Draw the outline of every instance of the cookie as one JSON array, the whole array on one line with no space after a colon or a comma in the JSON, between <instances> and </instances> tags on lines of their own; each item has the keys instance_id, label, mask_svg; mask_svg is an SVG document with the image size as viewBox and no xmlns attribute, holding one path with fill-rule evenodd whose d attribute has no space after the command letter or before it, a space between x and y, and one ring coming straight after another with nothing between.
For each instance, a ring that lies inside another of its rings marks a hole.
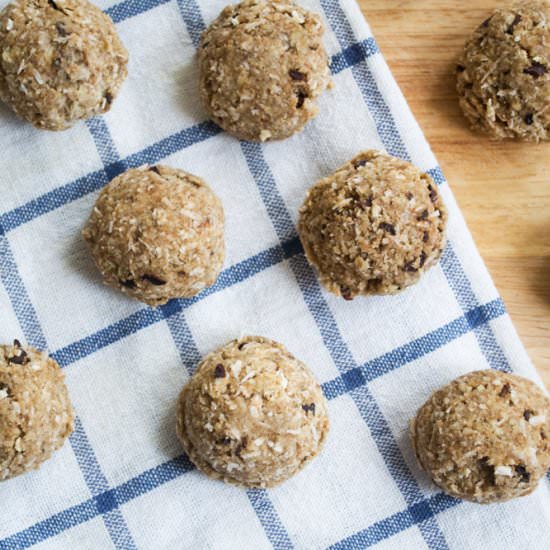
<instances>
[{"instance_id":1,"label":"cookie","mask_svg":"<svg viewBox=\"0 0 550 550\"><path fill-rule=\"evenodd\" d=\"M550 466L550 400L536 384L521 377L493 370L475 371L458 378L432 395L419 411L411 425L411 435L419 464L445 492L456 497L480 503L500 502L531 493Z\"/></svg>"},{"instance_id":2,"label":"cookie","mask_svg":"<svg viewBox=\"0 0 550 550\"><path fill-rule=\"evenodd\" d=\"M200 95L205 108L212 120L229 133L243 140L263 141L284 139L301 130L308 121L317 115L316 98L331 84L328 58L322 43L323 27L320 17L286 0L246 0L240 4L228 6L202 35L199 51L200 83Z\"/></svg>"},{"instance_id":3,"label":"cookie","mask_svg":"<svg viewBox=\"0 0 550 550\"><path fill-rule=\"evenodd\" d=\"M161 305L173 298L191 297L214 284L223 266L224 254L224 214L221 202L203 180L181 170L158 165L130 169L112 180L99 195L83 234L90 247L93 257L107 284L119 289L130 296L153 306Z\"/></svg>"},{"instance_id":4,"label":"cookie","mask_svg":"<svg viewBox=\"0 0 550 550\"><path fill-rule=\"evenodd\" d=\"M5 480L37 468L62 446L73 430L74 413L64 381L64 376L59 366L53 359L31 347L22 347L19 341L15 340L13 345L0 345L0 480Z\"/></svg>"},{"instance_id":5,"label":"cookie","mask_svg":"<svg viewBox=\"0 0 550 550\"><path fill-rule=\"evenodd\" d=\"M430 177L409 163L371 149L359 154L332 174L316 183L308 192L299 216L299 233L307 258L317 271L322 283L330 292L350 300L358 295L393 294L417 282L423 273L437 262L445 245L446 210L435 184Z\"/></svg>"},{"instance_id":6,"label":"cookie","mask_svg":"<svg viewBox=\"0 0 550 550\"><path fill-rule=\"evenodd\" d=\"M548 140L550 127L550 112L547 107L550 94L550 5L546 2L528 2L516 3L513 7L498 9L480 25L467 42L457 66L457 86L461 108L474 130L484 132L496 139L514 138L529 141Z\"/></svg>"},{"instance_id":7,"label":"cookie","mask_svg":"<svg viewBox=\"0 0 550 550\"><path fill-rule=\"evenodd\" d=\"M280 344L266 338L249 336L229 343L205 357L180 394L177 415L177 433L189 458L200 470L211 478L246 487L271 487L283 482L298 472L319 453L328 433L329 427L326 402L320 387L310 370L293 356Z\"/></svg>"},{"instance_id":8,"label":"cookie","mask_svg":"<svg viewBox=\"0 0 550 550\"><path fill-rule=\"evenodd\" d=\"M97 7L86 0L18 0L6 7L0 14L0 98L20 117L38 128L50 130L62 130L71 126L74 122L91 117L109 110L127 74L128 54L119 38L112 20Z\"/></svg>"}]
</instances>

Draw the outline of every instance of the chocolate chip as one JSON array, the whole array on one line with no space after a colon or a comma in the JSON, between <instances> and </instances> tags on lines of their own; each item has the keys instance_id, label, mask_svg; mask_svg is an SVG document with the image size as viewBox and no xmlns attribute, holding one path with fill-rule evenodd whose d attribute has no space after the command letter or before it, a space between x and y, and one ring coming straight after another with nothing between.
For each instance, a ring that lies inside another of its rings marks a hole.
<instances>
[{"instance_id":1,"label":"chocolate chip","mask_svg":"<svg viewBox=\"0 0 550 550\"><path fill-rule=\"evenodd\" d=\"M291 70L289 71L289 75L293 81L305 81L307 78L306 74L301 72L297 70Z\"/></svg>"},{"instance_id":2,"label":"chocolate chip","mask_svg":"<svg viewBox=\"0 0 550 550\"><path fill-rule=\"evenodd\" d=\"M428 242L429 238L429 234L426 230L423 235L423 242L426 243Z\"/></svg>"},{"instance_id":3,"label":"chocolate chip","mask_svg":"<svg viewBox=\"0 0 550 550\"><path fill-rule=\"evenodd\" d=\"M104 95L106 101L108 105L111 105L113 101L113 96L110 92L106 91Z\"/></svg>"},{"instance_id":4,"label":"chocolate chip","mask_svg":"<svg viewBox=\"0 0 550 550\"><path fill-rule=\"evenodd\" d=\"M379 228L389 233L394 236L396 235L396 231L394 226L393 225L386 222L382 222L379 224Z\"/></svg>"},{"instance_id":5,"label":"chocolate chip","mask_svg":"<svg viewBox=\"0 0 550 550\"><path fill-rule=\"evenodd\" d=\"M498 397L504 397L511 393L511 388L509 384L507 383L505 384L504 384L501 390L498 395L500 396Z\"/></svg>"},{"instance_id":6,"label":"chocolate chip","mask_svg":"<svg viewBox=\"0 0 550 550\"><path fill-rule=\"evenodd\" d=\"M542 428L540 432L541 438L541 439L545 440L547 439L546 436L545 432Z\"/></svg>"},{"instance_id":7,"label":"chocolate chip","mask_svg":"<svg viewBox=\"0 0 550 550\"><path fill-rule=\"evenodd\" d=\"M133 279L129 279L127 280L121 280L119 281L121 285L125 287L130 289L134 289L136 288L136 284L134 280Z\"/></svg>"},{"instance_id":8,"label":"chocolate chip","mask_svg":"<svg viewBox=\"0 0 550 550\"><path fill-rule=\"evenodd\" d=\"M353 297L349 288L347 287L342 286L340 289L340 292L343 299L349 301L353 300Z\"/></svg>"},{"instance_id":9,"label":"chocolate chip","mask_svg":"<svg viewBox=\"0 0 550 550\"><path fill-rule=\"evenodd\" d=\"M408 262L404 264L404 266L403 270L406 272L415 272L419 270L415 267L414 268L413 262Z\"/></svg>"},{"instance_id":10,"label":"chocolate chip","mask_svg":"<svg viewBox=\"0 0 550 550\"><path fill-rule=\"evenodd\" d=\"M297 99L296 108L300 108L304 105L305 99L309 96L304 92L299 90L296 94L297 95Z\"/></svg>"},{"instance_id":11,"label":"chocolate chip","mask_svg":"<svg viewBox=\"0 0 550 550\"><path fill-rule=\"evenodd\" d=\"M530 125L532 125L534 121L534 118L532 113L527 113L526 115L525 113L524 120L525 124Z\"/></svg>"},{"instance_id":12,"label":"chocolate chip","mask_svg":"<svg viewBox=\"0 0 550 550\"><path fill-rule=\"evenodd\" d=\"M516 472L520 477L520 482L526 483L530 481L530 477L531 475L527 470L525 466L521 464L519 464L514 467L514 468Z\"/></svg>"},{"instance_id":13,"label":"chocolate chip","mask_svg":"<svg viewBox=\"0 0 550 550\"><path fill-rule=\"evenodd\" d=\"M526 74L528 74L534 78L537 79L545 74L546 74L547 70L546 66L542 64L535 61L533 61L532 65L522 71Z\"/></svg>"},{"instance_id":14,"label":"chocolate chip","mask_svg":"<svg viewBox=\"0 0 550 550\"><path fill-rule=\"evenodd\" d=\"M159 175L160 175L160 172L157 166L151 166L149 169L149 171L151 171Z\"/></svg>"},{"instance_id":15,"label":"chocolate chip","mask_svg":"<svg viewBox=\"0 0 550 550\"><path fill-rule=\"evenodd\" d=\"M429 215L429 214L428 210L424 210L417 218L418 221L422 221L427 219Z\"/></svg>"},{"instance_id":16,"label":"chocolate chip","mask_svg":"<svg viewBox=\"0 0 550 550\"><path fill-rule=\"evenodd\" d=\"M20 341L18 339L14 339L13 342L13 346L19 348L21 348L22 347Z\"/></svg>"},{"instance_id":17,"label":"chocolate chip","mask_svg":"<svg viewBox=\"0 0 550 550\"><path fill-rule=\"evenodd\" d=\"M506 32L511 35L514 33L514 29L518 23L519 24L521 22L522 18L520 14L516 14L514 19L510 26L507 30Z\"/></svg>"},{"instance_id":18,"label":"chocolate chip","mask_svg":"<svg viewBox=\"0 0 550 550\"><path fill-rule=\"evenodd\" d=\"M58 33L61 37L66 37L67 35L68 34L64 23L60 21L56 22L55 26Z\"/></svg>"},{"instance_id":19,"label":"chocolate chip","mask_svg":"<svg viewBox=\"0 0 550 550\"><path fill-rule=\"evenodd\" d=\"M523 412L523 416L526 421L530 421L529 420L534 413L532 410L526 410Z\"/></svg>"},{"instance_id":20,"label":"chocolate chip","mask_svg":"<svg viewBox=\"0 0 550 550\"><path fill-rule=\"evenodd\" d=\"M478 465L480 470L481 475L486 479L489 484L494 485L496 480L495 479L495 470L493 465L489 464L489 460L488 457L484 457L478 461Z\"/></svg>"},{"instance_id":21,"label":"chocolate chip","mask_svg":"<svg viewBox=\"0 0 550 550\"><path fill-rule=\"evenodd\" d=\"M366 207L371 207L372 205L372 197L369 197L360 201L361 206Z\"/></svg>"},{"instance_id":22,"label":"chocolate chip","mask_svg":"<svg viewBox=\"0 0 550 550\"><path fill-rule=\"evenodd\" d=\"M310 403L312 404L304 404L303 403L302 408L306 413L306 416L310 411L314 416L315 414L315 410L316 408L315 403Z\"/></svg>"},{"instance_id":23,"label":"chocolate chip","mask_svg":"<svg viewBox=\"0 0 550 550\"><path fill-rule=\"evenodd\" d=\"M414 193L408 192L407 191L406 196L409 201L413 199L414 195L412 194Z\"/></svg>"},{"instance_id":24,"label":"chocolate chip","mask_svg":"<svg viewBox=\"0 0 550 550\"><path fill-rule=\"evenodd\" d=\"M426 259L426 255L424 251L422 251L419 257L419 266L422 267L424 266Z\"/></svg>"},{"instance_id":25,"label":"chocolate chip","mask_svg":"<svg viewBox=\"0 0 550 550\"><path fill-rule=\"evenodd\" d=\"M214 371L214 377L217 378L222 378L226 376L226 372L224 366L221 364L217 364Z\"/></svg>"},{"instance_id":26,"label":"chocolate chip","mask_svg":"<svg viewBox=\"0 0 550 550\"><path fill-rule=\"evenodd\" d=\"M456 68L457 72L460 73L464 72L465 71L465 67L461 65L457 65Z\"/></svg>"},{"instance_id":27,"label":"chocolate chip","mask_svg":"<svg viewBox=\"0 0 550 550\"><path fill-rule=\"evenodd\" d=\"M482 23L481 27L487 28L488 27L490 22L492 18L492 16L488 18Z\"/></svg>"},{"instance_id":28,"label":"chocolate chip","mask_svg":"<svg viewBox=\"0 0 550 550\"><path fill-rule=\"evenodd\" d=\"M154 275L148 274L146 274L141 277L142 279L147 281L156 286L161 286L166 284L166 281L163 280Z\"/></svg>"},{"instance_id":29,"label":"chocolate chip","mask_svg":"<svg viewBox=\"0 0 550 550\"><path fill-rule=\"evenodd\" d=\"M366 159L361 159L359 160L354 162L353 164L354 168L358 169L358 168L366 165L369 161Z\"/></svg>"},{"instance_id":30,"label":"chocolate chip","mask_svg":"<svg viewBox=\"0 0 550 550\"><path fill-rule=\"evenodd\" d=\"M19 349L19 354L9 358L8 357L8 362L13 364L22 365L26 364L30 361L27 356L27 354L23 349Z\"/></svg>"},{"instance_id":31,"label":"chocolate chip","mask_svg":"<svg viewBox=\"0 0 550 550\"><path fill-rule=\"evenodd\" d=\"M429 196L432 203L434 203L436 202L438 197L437 192L429 183L428 186Z\"/></svg>"},{"instance_id":32,"label":"chocolate chip","mask_svg":"<svg viewBox=\"0 0 550 550\"><path fill-rule=\"evenodd\" d=\"M240 442L235 451L235 454L240 457L240 453L241 454L243 450L245 450L248 444L248 436L243 436Z\"/></svg>"},{"instance_id":33,"label":"chocolate chip","mask_svg":"<svg viewBox=\"0 0 550 550\"><path fill-rule=\"evenodd\" d=\"M61 58L57 57L57 59L56 57L52 63L52 64L54 67L59 68L61 66L62 62Z\"/></svg>"},{"instance_id":34,"label":"chocolate chip","mask_svg":"<svg viewBox=\"0 0 550 550\"><path fill-rule=\"evenodd\" d=\"M54 9L58 11L62 11L57 5L54 0L48 0L48 4Z\"/></svg>"},{"instance_id":35,"label":"chocolate chip","mask_svg":"<svg viewBox=\"0 0 550 550\"><path fill-rule=\"evenodd\" d=\"M223 439L218 440L218 444L223 445L230 445L231 441L232 440L228 437L221 438Z\"/></svg>"}]
</instances>

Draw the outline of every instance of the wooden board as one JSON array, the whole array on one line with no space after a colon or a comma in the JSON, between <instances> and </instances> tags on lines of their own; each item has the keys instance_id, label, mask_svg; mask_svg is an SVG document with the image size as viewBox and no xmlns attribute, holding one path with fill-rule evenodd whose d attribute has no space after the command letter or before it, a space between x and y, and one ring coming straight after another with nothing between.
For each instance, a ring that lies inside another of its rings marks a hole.
<instances>
[{"instance_id":1,"label":"wooden board","mask_svg":"<svg viewBox=\"0 0 550 550\"><path fill-rule=\"evenodd\" d=\"M363 12L370 24L379 45L436 155L455 194L483 257L504 300L524 344L546 384L550 389L550 144L496 143L470 132L458 106L455 91L454 64L467 36L500 2L492 0L464 0L460 3L449 0L359 0Z\"/></svg>"}]
</instances>

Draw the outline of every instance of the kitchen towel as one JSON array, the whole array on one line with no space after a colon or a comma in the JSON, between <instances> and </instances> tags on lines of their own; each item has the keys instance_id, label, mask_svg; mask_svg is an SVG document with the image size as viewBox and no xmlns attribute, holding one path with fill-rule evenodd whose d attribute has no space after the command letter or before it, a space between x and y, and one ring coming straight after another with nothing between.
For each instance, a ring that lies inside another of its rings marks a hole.
<instances>
[{"instance_id":1,"label":"kitchen towel","mask_svg":"<svg viewBox=\"0 0 550 550\"><path fill-rule=\"evenodd\" d=\"M285 141L262 144L239 142L207 120L198 100L196 50L201 32L217 15L227 0L125 0L99 3L113 19L130 54L129 76L110 113L59 133L39 131L16 119L6 107L0 107L0 152L2 196L0 210L0 342L18 339L50 352L63 368L77 415L75 431L62 450L35 472L0 483L0 548L83 549L305 549L378 547L388 549L548 549L550 526L550 482L547 476L533 495L500 505L483 506L462 502L441 493L417 467L408 436L408 422L432 391L467 371L491 367L538 379L475 247L440 168L402 96L354 0L303 0L300 4L321 14L327 23L326 41L335 87L320 98L320 115L301 133ZM327 397L332 428L324 451L301 473L277 489L247 491L212 481L197 472L183 453L175 434L175 403L180 389L202 356L232 338L254 333L278 340L315 372ZM415 286L396 296L360 298L348 303L324 292L306 261L296 235L297 212L308 187L366 148L382 149L416 164L437 182L449 210L449 242L441 261ZM196 297L152 309L102 285L80 233L100 189L122 170L144 164L166 163L203 177L223 201L226 214L227 261L216 285Z\"/></svg>"}]
</instances>

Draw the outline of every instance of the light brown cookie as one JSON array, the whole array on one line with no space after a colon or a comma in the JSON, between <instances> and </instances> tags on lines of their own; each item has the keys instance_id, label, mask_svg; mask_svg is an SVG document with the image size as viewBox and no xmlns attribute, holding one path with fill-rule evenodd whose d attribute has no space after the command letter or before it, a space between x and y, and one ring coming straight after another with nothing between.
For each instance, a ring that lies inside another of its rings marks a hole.
<instances>
[{"instance_id":1,"label":"light brown cookie","mask_svg":"<svg viewBox=\"0 0 550 550\"><path fill-rule=\"evenodd\" d=\"M323 25L319 17L287 0L246 0L240 4L228 6L202 35L199 52L200 80L200 93L204 106L212 120L228 132L243 140L260 141L284 139L299 131L318 111L315 100L331 83L327 56L322 43Z\"/></svg>"},{"instance_id":2,"label":"light brown cookie","mask_svg":"<svg viewBox=\"0 0 550 550\"><path fill-rule=\"evenodd\" d=\"M13 109L15 113L38 128L53 130L64 130L78 120L85 119L109 110L127 73L128 54L118 36L113 21L98 8L86 0L17 0L0 12L0 98Z\"/></svg>"},{"instance_id":3,"label":"light brown cookie","mask_svg":"<svg viewBox=\"0 0 550 550\"><path fill-rule=\"evenodd\" d=\"M475 371L458 378L432 395L420 409L411 425L411 436L419 463L444 491L456 497L481 503L501 502L531 493L550 465L550 400L537 385L527 379L493 370Z\"/></svg>"},{"instance_id":4,"label":"light brown cookie","mask_svg":"<svg viewBox=\"0 0 550 550\"><path fill-rule=\"evenodd\" d=\"M436 185L431 178L408 162L372 150L363 152L311 188L300 211L299 232L308 260L316 269L322 283L328 290L349 300L358 295L393 294L418 281L422 274L437 262L444 247L447 215Z\"/></svg>"},{"instance_id":5,"label":"light brown cookie","mask_svg":"<svg viewBox=\"0 0 550 550\"><path fill-rule=\"evenodd\" d=\"M64 376L58 364L46 355L30 347L23 347L16 339L13 345L0 345L0 480L5 480L37 468L62 446L73 430L74 413L64 381Z\"/></svg>"},{"instance_id":6,"label":"light brown cookie","mask_svg":"<svg viewBox=\"0 0 550 550\"><path fill-rule=\"evenodd\" d=\"M232 341L203 359L196 372L181 392L177 411L177 432L185 450L194 464L209 477L248 487L271 487L283 482L298 472L319 453L329 430L326 402L320 387L310 370L293 356L280 344L265 338L251 336Z\"/></svg>"},{"instance_id":7,"label":"light brown cookie","mask_svg":"<svg viewBox=\"0 0 550 550\"><path fill-rule=\"evenodd\" d=\"M191 297L213 284L222 269L225 251L224 244L224 214L221 202L203 180L184 171L159 165L130 169L111 181L99 195L83 234L90 247L94 259L106 283L152 306L160 305L173 298Z\"/></svg>"},{"instance_id":8,"label":"light brown cookie","mask_svg":"<svg viewBox=\"0 0 550 550\"><path fill-rule=\"evenodd\" d=\"M496 139L513 138L536 141L549 139L550 111L547 106L550 95L550 4L541 0L515 3L511 8L498 9L480 25L467 42L457 66L457 85L461 108L473 129L487 133Z\"/></svg>"}]
</instances>

